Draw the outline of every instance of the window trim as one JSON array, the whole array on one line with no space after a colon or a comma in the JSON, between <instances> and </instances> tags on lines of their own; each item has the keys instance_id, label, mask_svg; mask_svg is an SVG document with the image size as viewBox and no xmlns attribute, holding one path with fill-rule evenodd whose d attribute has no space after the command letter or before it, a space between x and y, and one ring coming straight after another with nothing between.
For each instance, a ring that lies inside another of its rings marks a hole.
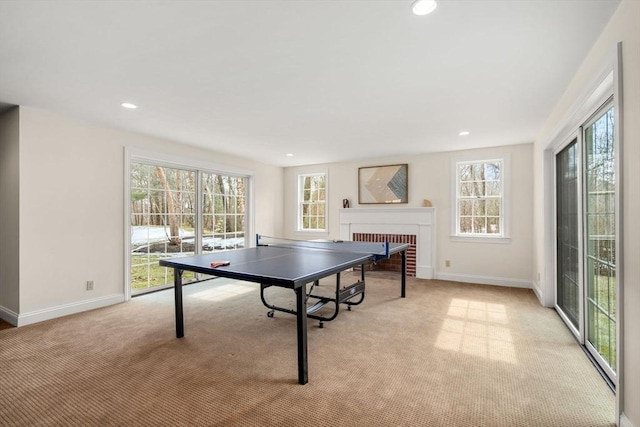
<instances>
[{"instance_id":1,"label":"window trim","mask_svg":"<svg viewBox=\"0 0 640 427\"><path fill-rule=\"evenodd\" d=\"M507 244L511 242L510 225L510 188L509 184L510 178L510 169L511 157L509 153L502 153L504 154L483 156L475 155L457 156L451 159L451 166L450 170L451 174L451 215L450 240L456 242L479 243L490 243ZM501 220L501 227L502 231L501 235L479 234L475 235L471 234L459 234L458 229L459 218L458 189L459 185L458 180L458 164L463 163L486 163L492 161L502 161L501 178L502 191L501 202L502 211Z\"/></svg>"},{"instance_id":2,"label":"window trim","mask_svg":"<svg viewBox=\"0 0 640 427\"><path fill-rule=\"evenodd\" d=\"M295 234L299 235L314 236L316 237L321 236L329 236L329 176L327 170L317 170L296 174L296 225ZM304 177L313 176L317 176L320 175L324 175L325 183L325 210L324 217L325 225L324 229L311 230L311 229L302 229L302 211L301 211L303 196L303 186L302 184Z\"/></svg>"}]
</instances>

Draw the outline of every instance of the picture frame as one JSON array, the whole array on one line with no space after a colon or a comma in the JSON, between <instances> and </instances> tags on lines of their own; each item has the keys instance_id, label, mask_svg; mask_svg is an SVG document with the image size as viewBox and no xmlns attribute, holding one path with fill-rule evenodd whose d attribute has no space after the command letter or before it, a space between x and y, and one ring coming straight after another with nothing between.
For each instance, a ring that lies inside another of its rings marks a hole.
<instances>
[{"instance_id":1,"label":"picture frame","mask_svg":"<svg viewBox=\"0 0 640 427\"><path fill-rule=\"evenodd\" d=\"M397 204L408 203L408 164L396 164L390 165L363 167L358 168L358 200L359 204Z\"/></svg>"}]
</instances>

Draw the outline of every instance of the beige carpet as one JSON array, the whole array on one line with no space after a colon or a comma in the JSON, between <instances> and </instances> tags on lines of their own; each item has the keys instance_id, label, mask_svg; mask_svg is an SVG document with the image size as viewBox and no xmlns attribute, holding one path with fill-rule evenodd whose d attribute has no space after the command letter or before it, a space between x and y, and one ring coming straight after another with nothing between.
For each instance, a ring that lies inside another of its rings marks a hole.
<instances>
[{"instance_id":1,"label":"beige carpet","mask_svg":"<svg viewBox=\"0 0 640 427\"><path fill-rule=\"evenodd\" d=\"M369 272L365 302L319 329L316 321L309 321L309 384L297 385L295 317L281 312L268 319L256 285L220 279L185 287L185 338L175 339L172 290L136 298L128 303L24 327L0 330L0 426L369 426L613 426L615 398L553 310L542 308L530 290L409 279L406 299L399 298L399 282L396 274ZM293 292L275 289L271 297L293 307ZM332 283L322 283L324 292L332 288Z\"/></svg>"},{"instance_id":2,"label":"beige carpet","mask_svg":"<svg viewBox=\"0 0 640 427\"><path fill-rule=\"evenodd\" d=\"M1 319L0 320L0 330L7 329L15 327L14 326L8 323Z\"/></svg>"}]
</instances>

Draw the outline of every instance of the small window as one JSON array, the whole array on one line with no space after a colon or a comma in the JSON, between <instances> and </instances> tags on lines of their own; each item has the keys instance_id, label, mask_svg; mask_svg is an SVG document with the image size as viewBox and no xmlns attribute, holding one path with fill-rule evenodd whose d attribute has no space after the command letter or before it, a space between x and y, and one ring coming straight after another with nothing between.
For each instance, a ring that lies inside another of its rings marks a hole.
<instances>
[{"instance_id":1,"label":"small window","mask_svg":"<svg viewBox=\"0 0 640 427\"><path fill-rule=\"evenodd\" d=\"M298 231L326 231L326 199L327 195L326 180L326 174L322 173L312 174L299 175L298 186L298 204L299 208L298 219Z\"/></svg>"},{"instance_id":2,"label":"small window","mask_svg":"<svg viewBox=\"0 0 640 427\"><path fill-rule=\"evenodd\" d=\"M504 159L495 159L491 160L456 162L456 179L455 236L466 237L505 237L504 180Z\"/></svg>"}]
</instances>

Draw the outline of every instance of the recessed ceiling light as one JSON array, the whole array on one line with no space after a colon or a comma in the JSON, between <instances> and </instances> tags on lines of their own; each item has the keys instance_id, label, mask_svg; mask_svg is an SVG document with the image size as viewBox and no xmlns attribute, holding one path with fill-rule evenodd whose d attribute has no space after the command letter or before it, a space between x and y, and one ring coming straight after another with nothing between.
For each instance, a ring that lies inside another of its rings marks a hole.
<instances>
[{"instance_id":1,"label":"recessed ceiling light","mask_svg":"<svg viewBox=\"0 0 640 427\"><path fill-rule=\"evenodd\" d=\"M292 153L287 153L286 156L288 157L292 157L295 155Z\"/></svg>"},{"instance_id":2,"label":"recessed ceiling light","mask_svg":"<svg viewBox=\"0 0 640 427\"><path fill-rule=\"evenodd\" d=\"M137 107L136 105L131 103L125 102L124 102L120 105L123 107L129 109L136 109Z\"/></svg>"},{"instance_id":3,"label":"recessed ceiling light","mask_svg":"<svg viewBox=\"0 0 640 427\"><path fill-rule=\"evenodd\" d=\"M412 10L415 15L426 15L431 13L435 10L437 6L437 2L434 0L416 0L412 5Z\"/></svg>"},{"instance_id":4,"label":"recessed ceiling light","mask_svg":"<svg viewBox=\"0 0 640 427\"><path fill-rule=\"evenodd\" d=\"M470 134L470 132L468 131L462 131L458 134L461 136L466 136Z\"/></svg>"}]
</instances>

